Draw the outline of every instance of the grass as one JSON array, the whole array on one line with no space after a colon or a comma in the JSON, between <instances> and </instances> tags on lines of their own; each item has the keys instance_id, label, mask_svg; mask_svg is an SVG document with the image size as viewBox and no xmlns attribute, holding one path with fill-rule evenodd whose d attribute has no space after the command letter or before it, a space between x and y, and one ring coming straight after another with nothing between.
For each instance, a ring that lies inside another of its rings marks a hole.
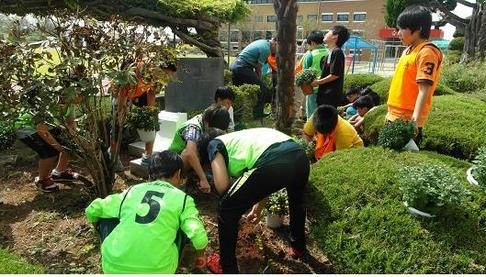
<instances>
[{"instance_id":1,"label":"grass","mask_svg":"<svg viewBox=\"0 0 486 277\"><path fill-rule=\"evenodd\" d=\"M20 257L10 254L6 249L0 248L0 273L5 274L39 274L44 272L44 269L40 266L30 264L26 262Z\"/></svg>"},{"instance_id":2,"label":"grass","mask_svg":"<svg viewBox=\"0 0 486 277\"><path fill-rule=\"evenodd\" d=\"M313 220L311 232L318 245L329 257L336 273L472 273L485 273L486 254L485 201L485 193L476 187L466 184L465 173L470 164L466 162L432 152L401 152L386 150L380 147L365 148L339 151L328 155L312 166L311 175L311 188L308 194L309 218ZM448 167L472 193L462 204L458 210L450 211L449 216L431 220L419 218L409 214L403 204L395 176L400 167L406 165L415 165L422 162L443 164Z\"/></svg>"}]
</instances>

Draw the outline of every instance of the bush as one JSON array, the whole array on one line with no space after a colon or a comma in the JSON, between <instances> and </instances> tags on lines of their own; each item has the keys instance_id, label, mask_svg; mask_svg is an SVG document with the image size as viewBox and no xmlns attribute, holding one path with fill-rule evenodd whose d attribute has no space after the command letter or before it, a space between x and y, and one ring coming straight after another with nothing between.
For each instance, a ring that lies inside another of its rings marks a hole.
<instances>
[{"instance_id":1,"label":"bush","mask_svg":"<svg viewBox=\"0 0 486 277\"><path fill-rule=\"evenodd\" d=\"M414 136L414 123L406 121L399 119L387 124L380 130L377 143L382 146L388 148L395 150L401 150Z\"/></svg>"},{"instance_id":2,"label":"bush","mask_svg":"<svg viewBox=\"0 0 486 277\"><path fill-rule=\"evenodd\" d=\"M448 66L452 64L456 64L460 62L462 51L454 50L448 50L446 54L445 55L445 62L446 62L444 67Z\"/></svg>"},{"instance_id":3,"label":"bush","mask_svg":"<svg viewBox=\"0 0 486 277\"><path fill-rule=\"evenodd\" d=\"M464 37L454 37L450 42L448 46L448 50L463 51L464 47L464 43L465 43Z\"/></svg>"},{"instance_id":4,"label":"bush","mask_svg":"<svg viewBox=\"0 0 486 277\"><path fill-rule=\"evenodd\" d=\"M398 176L398 184L400 189L403 193L403 199L410 206L427 213L435 215L445 213L450 209L460 205L465 196L469 193L459 181L455 175L449 171L446 167L439 164L430 164L423 163L413 166L406 166L399 169Z\"/></svg>"},{"instance_id":5,"label":"bush","mask_svg":"<svg viewBox=\"0 0 486 277\"><path fill-rule=\"evenodd\" d=\"M478 152L474 158L472 162L473 164L472 169L474 178L483 189L486 189L486 146L483 146L478 149Z\"/></svg>"},{"instance_id":6,"label":"bush","mask_svg":"<svg viewBox=\"0 0 486 277\"><path fill-rule=\"evenodd\" d=\"M421 142L420 148L422 149L434 151L461 159L472 159L479 147L486 144L486 121L480 119L486 118L486 103L474 97L460 95L449 95L434 97L428 120L424 128L424 136ZM384 120L387 110L386 105L382 105L367 113L364 120L364 129L363 138L371 144L376 144L379 132L384 125Z\"/></svg>"},{"instance_id":7,"label":"bush","mask_svg":"<svg viewBox=\"0 0 486 277\"><path fill-rule=\"evenodd\" d=\"M346 90L350 88L355 87L362 89L370 86L384 79L384 77L374 74L348 74L345 76L344 83L344 90Z\"/></svg>"},{"instance_id":8,"label":"bush","mask_svg":"<svg viewBox=\"0 0 486 277\"><path fill-rule=\"evenodd\" d=\"M485 67L480 64L476 64L470 63L466 71L463 64L451 64L443 68L441 78L441 82L458 92L463 92L469 93L477 90L482 88L486 86L486 76Z\"/></svg>"},{"instance_id":9,"label":"bush","mask_svg":"<svg viewBox=\"0 0 486 277\"><path fill-rule=\"evenodd\" d=\"M231 70L227 69L224 69L224 85L227 86L232 85L232 74Z\"/></svg>"},{"instance_id":10,"label":"bush","mask_svg":"<svg viewBox=\"0 0 486 277\"><path fill-rule=\"evenodd\" d=\"M312 166L309 189L305 201L309 216L313 220L310 224L311 239L315 240L318 247L324 251L332 264L333 272L342 274L421 273L486 273L484 265L486 261L485 219L486 197L478 187L470 186L471 195L463 203L463 210L452 214L447 218L440 217L431 221L424 220L410 215L402 202L402 196L395 177L401 167L423 163L444 165L466 186L464 172L470 166L467 162L427 151L414 152L408 151L397 152L379 147L365 147L334 152L324 157Z\"/></svg>"},{"instance_id":11,"label":"bush","mask_svg":"<svg viewBox=\"0 0 486 277\"><path fill-rule=\"evenodd\" d=\"M10 125L4 122L0 121L0 151L10 149L13 145L16 139L15 131L14 130L13 126Z\"/></svg>"},{"instance_id":12,"label":"bush","mask_svg":"<svg viewBox=\"0 0 486 277\"><path fill-rule=\"evenodd\" d=\"M126 124L135 129L141 129L146 131L150 131L154 130L158 131L160 127L158 120L158 107L154 106L141 106L143 107L132 106L127 116Z\"/></svg>"},{"instance_id":13,"label":"bush","mask_svg":"<svg viewBox=\"0 0 486 277\"><path fill-rule=\"evenodd\" d=\"M391 82L392 77L387 77L389 78L384 78L384 79L370 86L371 89L377 93L380 97L380 101L382 104L386 103L388 98L388 94Z\"/></svg>"},{"instance_id":14,"label":"bush","mask_svg":"<svg viewBox=\"0 0 486 277\"><path fill-rule=\"evenodd\" d=\"M231 86L231 88L235 94L235 98L233 106L234 112L234 117L235 125L242 123L251 121L253 118L253 109L257 102L258 94L260 90L260 86L256 85L245 84L240 86Z\"/></svg>"}]
</instances>

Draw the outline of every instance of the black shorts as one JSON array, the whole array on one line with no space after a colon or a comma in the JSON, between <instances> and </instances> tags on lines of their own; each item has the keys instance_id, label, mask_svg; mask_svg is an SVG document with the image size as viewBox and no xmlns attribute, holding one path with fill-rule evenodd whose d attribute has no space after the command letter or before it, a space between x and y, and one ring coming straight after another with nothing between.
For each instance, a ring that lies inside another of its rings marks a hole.
<instances>
[{"instance_id":1,"label":"black shorts","mask_svg":"<svg viewBox=\"0 0 486 277\"><path fill-rule=\"evenodd\" d=\"M49 144L44 141L37 132L27 135L22 135L22 133L18 133L19 140L21 141L38 154L41 159L45 159L57 156L59 155L59 151ZM55 138L58 143L62 144L60 136L63 130L57 127L50 130L49 131L54 138Z\"/></svg>"}]
</instances>

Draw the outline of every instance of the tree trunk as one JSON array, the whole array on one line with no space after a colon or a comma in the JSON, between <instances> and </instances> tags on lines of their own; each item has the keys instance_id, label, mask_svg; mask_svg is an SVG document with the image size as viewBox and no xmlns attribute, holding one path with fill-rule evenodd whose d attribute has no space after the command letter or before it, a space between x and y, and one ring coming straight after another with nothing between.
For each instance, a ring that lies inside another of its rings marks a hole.
<instances>
[{"instance_id":1,"label":"tree trunk","mask_svg":"<svg viewBox=\"0 0 486 277\"><path fill-rule=\"evenodd\" d=\"M278 47L277 52L278 74L277 89L276 112L277 116L276 129L286 133L290 134L291 130L292 121L295 116L295 111L293 111L294 87L294 73L295 63L296 41L296 20L298 7L297 6L297 0L274 0L274 8L277 15L277 27Z\"/></svg>"}]
</instances>

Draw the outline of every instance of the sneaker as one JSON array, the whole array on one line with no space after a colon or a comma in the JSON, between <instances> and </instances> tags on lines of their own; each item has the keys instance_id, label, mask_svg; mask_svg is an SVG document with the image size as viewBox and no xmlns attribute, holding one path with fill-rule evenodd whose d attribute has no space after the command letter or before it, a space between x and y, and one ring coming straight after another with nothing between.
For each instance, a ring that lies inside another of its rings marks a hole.
<instances>
[{"instance_id":1,"label":"sneaker","mask_svg":"<svg viewBox=\"0 0 486 277\"><path fill-rule=\"evenodd\" d=\"M34 183L37 189L38 189L43 192L48 193L59 191L59 189L58 185L54 183L53 179L50 177L48 177L42 180L39 179L39 177L36 177Z\"/></svg>"},{"instance_id":2,"label":"sneaker","mask_svg":"<svg viewBox=\"0 0 486 277\"><path fill-rule=\"evenodd\" d=\"M289 253L293 259L301 259L305 257L308 251L305 249L302 251L300 251L293 247L290 247L289 252Z\"/></svg>"},{"instance_id":3,"label":"sneaker","mask_svg":"<svg viewBox=\"0 0 486 277\"><path fill-rule=\"evenodd\" d=\"M207 257L207 266L210 271L215 274L223 274L223 272L222 268L220 264L220 257L218 253L215 253Z\"/></svg>"},{"instance_id":4,"label":"sneaker","mask_svg":"<svg viewBox=\"0 0 486 277\"><path fill-rule=\"evenodd\" d=\"M51 172L51 176L50 176L54 182L68 182L73 181L76 179L75 176L75 172L74 172L70 169L66 169L64 172L58 173L54 171Z\"/></svg>"},{"instance_id":5,"label":"sneaker","mask_svg":"<svg viewBox=\"0 0 486 277\"><path fill-rule=\"evenodd\" d=\"M148 167L149 163L150 155L146 154L143 154L142 157L141 161L141 165L144 166Z\"/></svg>"}]
</instances>

